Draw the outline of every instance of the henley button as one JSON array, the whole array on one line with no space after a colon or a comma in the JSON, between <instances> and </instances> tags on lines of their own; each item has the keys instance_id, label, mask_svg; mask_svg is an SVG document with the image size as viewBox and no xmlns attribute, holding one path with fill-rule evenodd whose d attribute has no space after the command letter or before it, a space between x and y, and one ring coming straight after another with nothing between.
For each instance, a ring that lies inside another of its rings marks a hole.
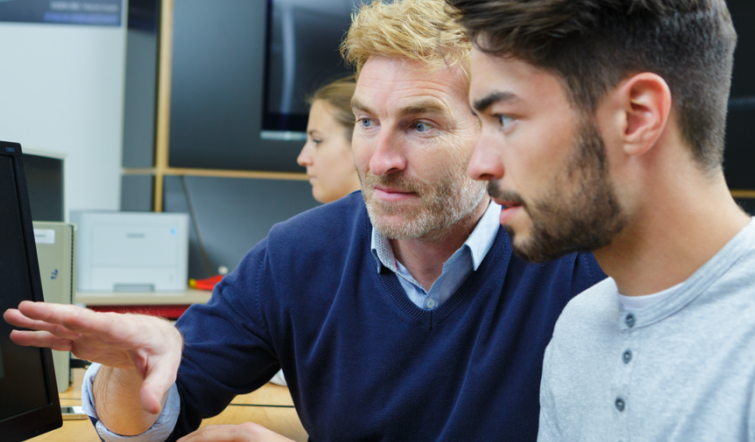
<instances>
[{"instance_id":1,"label":"henley button","mask_svg":"<svg viewBox=\"0 0 755 442\"><path fill-rule=\"evenodd\" d=\"M618 410L618 411L623 412L625 408L625 403L621 398L617 398L615 402L615 405Z\"/></svg>"},{"instance_id":2,"label":"henley button","mask_svg":"<svg viewBox=\"0 0 755 442\"><path fill-rule=\"evenodd\" d=\"M627 364L631 361L632 357L632 353L630 350L626 350L623 354L623 361L626 365Z\"/></svg>"},{"instance_id":3,"label":"henley button","mask_svg":"<svg viewBox=\"0 0 755 442\"><path fill-rule=\"evenodd\" d=\"M628 327L631 328L633 327L635 323L635 319L634 315L630 313L626 317L625 322Z\"/></svg>"}]
</instances>

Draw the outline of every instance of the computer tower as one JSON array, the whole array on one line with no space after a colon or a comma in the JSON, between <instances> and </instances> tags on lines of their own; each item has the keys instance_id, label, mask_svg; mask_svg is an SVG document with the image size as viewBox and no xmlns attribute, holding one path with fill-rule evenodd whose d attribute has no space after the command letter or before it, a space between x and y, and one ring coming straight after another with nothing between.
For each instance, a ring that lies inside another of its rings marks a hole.
<instances>
[{"instance_id":1,"label":"computer tower","mask_svg":"<svg viewBox=\"0 0 755 442\"><path fill-rule=\"evenodd\" d=\"M44 222L34 221L33 225L43 293L45 302L65 304L70 304L74 303L75 277L75 256L76 226L72 224L56 222ZM58 391L63 392L68 388L72 381L70 370L70 352L53 351L53 359Z\"/></svg>"}]
</instances>

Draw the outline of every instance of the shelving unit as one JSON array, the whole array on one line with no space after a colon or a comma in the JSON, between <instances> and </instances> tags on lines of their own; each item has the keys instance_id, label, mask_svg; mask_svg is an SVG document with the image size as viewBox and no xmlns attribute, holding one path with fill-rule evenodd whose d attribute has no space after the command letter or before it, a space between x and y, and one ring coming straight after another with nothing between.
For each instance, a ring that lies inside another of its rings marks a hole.
<instances>
[{"instance_id":1,"label":"shelving unit","mask_svg":"<svg viewBox=\"0 0 755 442\"><path fill-rule=\"evenodd\" d=\"M161 213L164 209L164 181L166 176L186 176L232 178L264 179L279 180L308 181L308 176L304 173L261 171L184 168L171 167L169 164L172 66L175 0L161 0L161 7L159 41L159 51L157 97L157 113L155 151L155 168L123 168L123 175L127 176L140 175L154 176L153 211Z\"/></svg>"}]
</instances>

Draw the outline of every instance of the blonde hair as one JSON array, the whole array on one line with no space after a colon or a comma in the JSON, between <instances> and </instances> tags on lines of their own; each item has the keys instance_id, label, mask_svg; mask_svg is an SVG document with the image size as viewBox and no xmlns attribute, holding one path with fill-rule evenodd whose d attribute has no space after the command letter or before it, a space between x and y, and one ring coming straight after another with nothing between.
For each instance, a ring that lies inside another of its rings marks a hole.
<instances>
[{"instance_id":1,"label":"blonde hair","mask_svg":"<svg viewBox=\"0 0 755 442\"><path fill-rule=\"evenodd\" d=\"M322 100L330 105L334 111L333 116L345 129L345 137L350 143L354 130L355 118L352 109L351 100L354 94L356 86L356 81L353 75L335 81L321 87L312 95L307 98L307 103L311 106L315 101Z\"/></svg>"},{"instance_id":2,"label":"blonde hair","mask_svg":"<svg viewBox=\"0 0 755 442\"><path fill-rule=\"evenodd\" d=\"M423 62L430 70L459 65L468 80L471 45L465 30L451 18L444 0L396 0L388 5L381 0L373 0L371 4L363 4L358 12L352 16L352 24L345 39L341 45L341 53L346 63L355 66L357 78L369 57L375 56L393 58L401 58Z\"/></svg>"}]
</instances>

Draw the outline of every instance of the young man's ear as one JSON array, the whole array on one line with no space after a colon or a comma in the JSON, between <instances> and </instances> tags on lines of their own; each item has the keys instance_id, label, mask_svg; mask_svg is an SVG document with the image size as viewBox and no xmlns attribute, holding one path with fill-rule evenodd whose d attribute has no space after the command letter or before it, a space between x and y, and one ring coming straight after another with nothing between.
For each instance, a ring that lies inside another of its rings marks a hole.
<instances>
[{"instance_id":1,"label":"young man's ear","mask_svg":"<svg viewBox=\"0 0 755 442\"><path fill-rule=\"evenodd\" d=\"M616 91L624 116L624 129L622 135L625 153L629 155L642 155L654 146L667 126L671 110L671 94L669 86L663 78L653 73L640 73L626 80Z\"/></svg>"}]
</instances>

